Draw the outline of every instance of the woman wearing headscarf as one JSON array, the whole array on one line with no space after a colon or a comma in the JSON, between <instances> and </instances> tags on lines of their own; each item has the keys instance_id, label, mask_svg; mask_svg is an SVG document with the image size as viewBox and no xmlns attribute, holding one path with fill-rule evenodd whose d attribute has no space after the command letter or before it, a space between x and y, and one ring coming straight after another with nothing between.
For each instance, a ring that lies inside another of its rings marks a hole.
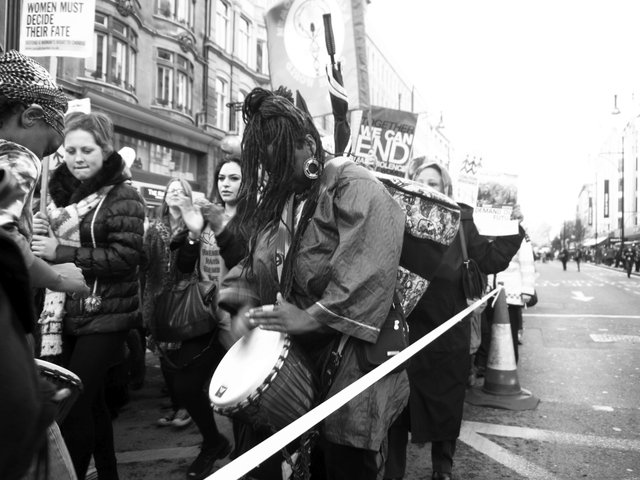
<instances>
[{"instance_id":1,"label":"woman wearing headscarf","mask_svg":"<svg viewBox=\"0 0 640 480\"><path fill-rule=\"evenodd\" d=\"M328 396L332 395L364 375L356 359L356 349L366 343L375 343L387 316L393 314L392 305L404 229L404 213L379 181L368 171L345 158L326 160L319 134L311 118L285 97L257 87L244 99L243 116L246 124L242 145L243 176L242 193L251 204L241 220L251 220L249 233L249 252L246 261L229 272L220 294L220 304L233 313L232 328L239 332L256 327L289 334L306 356L316 376L320 377L322 366L343 336L347 341ZM405 405L408 385L405 371L388 375L323 421L320 441L327 479L375 479L380 469L378 454L390 423Z\"/></svg>"},{"instance_id":2,"label":"woman wearing headscarf","mask_svg":"<svg viewBox=\"0 0 640 480\"><path fill-rule=\"evenodd\" d=\"M410 385L409 405L389 431L389 448L385 474L386 479L402 478L405 472L408 430L413 443L431 442L433 480L450 480L452 476L453 459L461 425L465 392L470 371L470 324L467 318L455 325L414 356L408 366ZM407 319L411 344L427 334L468 306L462 286L462 250L459 232L452 244L448 248L425 293ZM461 210L461 228L464 232L469 258L476 261L481 271L486 274L499 272L507 267L511 258L517 251L525 234L521 228L517 235L498 237L492 242L481 236L473 222L473 208L459 203ZM431 187L453 199L452 181L448 171L440 164L427 162L424 156L413 160L408 173L410 179Z\"/></svg>"}]
</instances>

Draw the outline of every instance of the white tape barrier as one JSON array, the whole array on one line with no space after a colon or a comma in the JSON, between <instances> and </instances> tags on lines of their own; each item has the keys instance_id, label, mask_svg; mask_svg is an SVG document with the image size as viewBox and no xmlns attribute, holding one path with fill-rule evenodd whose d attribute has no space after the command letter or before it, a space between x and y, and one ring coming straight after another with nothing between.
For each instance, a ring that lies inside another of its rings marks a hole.
<instances>
[{"instance_id":1,"label":"white tape barrier","mask_svg":"<svg viewBox=\"0 0 640 480\"><path fill-rule=\"evenodd\" d=\"M496 294L501 287L500 286L447 321L376 368L348 386L307 413L209 476L204 480L237 480L250 471L317 424L362 392L405 362L464 318L483 303Z\"/></svg>"}]
</instances>

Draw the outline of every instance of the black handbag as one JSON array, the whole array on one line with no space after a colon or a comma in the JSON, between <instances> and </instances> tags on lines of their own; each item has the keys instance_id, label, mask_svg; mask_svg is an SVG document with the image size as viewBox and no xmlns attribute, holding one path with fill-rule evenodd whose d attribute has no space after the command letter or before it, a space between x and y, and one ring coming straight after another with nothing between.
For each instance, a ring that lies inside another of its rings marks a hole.
<instances>
[{"instance_id":1,"label":"black handbag","mask_svg":"<svg viewBox=\"0 0 640 480\"><path fill-rule=\"evenodd\" d=\"M463 227L461 223L459 230L461 244L463 257L462 272L462 280L464 293L467 300L468 304L474 303L478 300L485 294L487 285L487 277L483 274L475 261L468 256L466 241Z\"/></svg>"},{"instance_id":2,"label":"black handbag","mask_svg":"<svg viewBox=\"0 0 640 480\"><path fill-rule=\"evenodd\" d=\"M372 370L401 351L409 345L409 328L407 323L400 303L394 294L394 302L391 310L380 330L378 338L375 344L359 340L355 347L357 361L360 368L365 373ZM407 366L403 364L390 373L395 373L404 370Z\"/></svg>"},{"instance_id":3,"label":"black handbag","mask_svg":"<svg viewBox=\"0 0 640 480\"><path fill-rule=\"evenodd\" d=\"M534 291L534 294L530 296L530 298L528 302L526 302L526 307L529 308L535 306L538 302L538 298L537 291Z\"/></svg>"},{"instance_id":4,"label":"black handbag","mask_svg":"<svg viewBox=\"0 0 640 480\"><path fill-rule=\"evenodd\" d=\"M218 321L214 311L215 305L216 284L212 282L200 282L198 274L198 268L197 263L194 271L186 278L180 279L169 289L164 291L155 299L155 313L149 327L154 340L162 342L172 342L183 341L203 335L212 331L216 328Z\"/></svg>"}]
</instances>

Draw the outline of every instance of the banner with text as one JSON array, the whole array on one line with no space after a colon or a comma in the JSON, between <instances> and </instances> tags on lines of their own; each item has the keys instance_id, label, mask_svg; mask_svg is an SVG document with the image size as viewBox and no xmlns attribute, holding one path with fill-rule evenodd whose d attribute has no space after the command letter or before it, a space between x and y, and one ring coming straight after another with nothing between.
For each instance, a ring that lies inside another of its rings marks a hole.
<instances>
[{"instance_id":1,"label":"banner with text","mask_svg":"<svg viewBox=\"0 0 640 480\"><path fill-rule=\"evenodd\" d=\"M37 57L48 56L75 57L91 57L93 53L93 47L95 12L95 0L80 0L74 1L52 0L45 1L23 0L20 35L20 46L19 51L25 55Z\"/></svg>"},{"instance_id":2,"label":"banner with text","mask_svg":"<svg viewBox=\"0 0 640 480\"><path fill-rule=\"evenodd\" d=\"M295 94L296 89L302 95L313 117L332 113L327 75L325 67L330 64L330 58L326 50L323 14L331 14L336 54L334 59L341 62L345 89L349 98L349 109L368 108L369 94L365 46L367 41L364 26L364 0L279 0L265 15L271 86L275 89L282 85L288 87Z\"/></svg>"},{"instance_id":3,"label":"banner with text","mask_svg":"<svg viewBox=\"0 0 640 480\"><path fill-rule=\"evenodd\" d=\"M400 176L405 175L411 155L414 141L416 125L418 116L414 113L379 107L370 107L370 120L366 119L367 111L363 112L363 118L361 122L355 143L354 155L358 158L375 159L375 170L385 173Z\"/></svg>"},{"instance_id":4,"label":"banner with text","mask_svg":"<svg viewBox=\"0 0 640 480\"><path fill-rule=\"evenodd\" d=\"M518 220L511 220L512 209L517 203L517 176L503 173L481 173L479 177L477 205L474 210L474 222L482 235L489 236L496 236L513 235L518 233Z\"/></svg>"}]
</instances>

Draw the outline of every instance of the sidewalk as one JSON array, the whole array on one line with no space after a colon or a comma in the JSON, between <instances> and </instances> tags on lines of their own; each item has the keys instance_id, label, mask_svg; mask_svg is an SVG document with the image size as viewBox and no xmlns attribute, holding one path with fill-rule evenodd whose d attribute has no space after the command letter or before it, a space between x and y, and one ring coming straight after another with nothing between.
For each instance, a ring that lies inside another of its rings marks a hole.
<instances>
[{"instance_id":1,"label":"sidewalk","mask_svg":"<svg viewBox=\"0 0 640 480\"><path fill-rule=\"evenodd\" d=\"M613 271L617 271L626 276L626 271L621 267L617 268L613 266L609 266L603 263L597 264L590 262L583 262L585 263L592 266L596 267ZM632 276L636 276L640 277L640 272L635 272L635 268L633 268L631 274Z\"/></svg>"},{"instance_id":2,"label":"sidewalk","mask_svg":"<svg viewBox=\"0 0 640 480\"><path fill-rule=\"evenodd\" d=\"M114 438L117 455L119 476L123 480L185 480L187 468L199 453L201 437L194 423L182 428L157 426L156 421L170 410L170 399L162 393L163 381L158 359L152 352L146 351L146 382L140 390L130 392L131 399L114 421ZM229 440L233 440L231 424L228 418L215 415L219 429ZM219 466L229 462L228 458L217 462Z\"/></svg>"}]
</instances>

